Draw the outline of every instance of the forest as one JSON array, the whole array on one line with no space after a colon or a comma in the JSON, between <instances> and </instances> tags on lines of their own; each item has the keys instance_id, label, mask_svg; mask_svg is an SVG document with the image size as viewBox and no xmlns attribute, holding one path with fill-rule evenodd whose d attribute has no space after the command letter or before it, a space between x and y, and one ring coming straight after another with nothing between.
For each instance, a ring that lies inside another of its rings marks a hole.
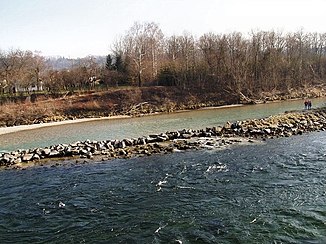
<instances>
[{"instance_id":1,"label":"forest","mask_svg":"<svg viewBox=\"0 0 326 244\"><path fill-rule=\"evenodd\" d=\"M53 58L42 56L41 53L17 49L7 50L0 50L0 96L14 96L28 92L58 93L93 90L107 90L113 87L174 86L183 89L213 89L242 94L249 97L262 92L282 91L286 92L292 89L311 86L322 85L326 83L326 33L306 33L302 30L292 33L285 33L278 31L253 31L249 33L232 32L223 34L207 33L197 37L186 31L181 35L165 36L157 23L150 22L136 23L114 42L108 55L101 59L91 56L74 60L64 67L53 66Z\"/></svg>"}]
</instances>

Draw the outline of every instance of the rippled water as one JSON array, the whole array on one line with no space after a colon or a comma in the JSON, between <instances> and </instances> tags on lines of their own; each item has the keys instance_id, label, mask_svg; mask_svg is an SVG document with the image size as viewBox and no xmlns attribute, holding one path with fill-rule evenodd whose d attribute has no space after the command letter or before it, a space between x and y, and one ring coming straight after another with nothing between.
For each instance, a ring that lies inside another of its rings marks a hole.
<instances>
[{"instance_id":1,"label":"rippled water","mask_svg":"<svg viewBox=\"0 0 326 244\"><path fill-rule=\"evenodd\" d=\"M50 168L46 167L32 168L22 171L0 171L0 243L24 243L29 242L50 243L326 243L326 132L316 132L299 136L272 140L260 145L239 146L226 151L204 150L106 162Z\"/></svg>"}]
</instances>

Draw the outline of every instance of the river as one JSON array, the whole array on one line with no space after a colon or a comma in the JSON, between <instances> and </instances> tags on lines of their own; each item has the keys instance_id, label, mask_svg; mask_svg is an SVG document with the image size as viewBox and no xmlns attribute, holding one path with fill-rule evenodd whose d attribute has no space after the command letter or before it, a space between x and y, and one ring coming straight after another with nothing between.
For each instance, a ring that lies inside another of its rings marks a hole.
<instances>
[{"instance_id":1,"label":"river","mask_svg":"<svg viewBox=\"0 0 326 244\"><path fill-rule=\"evenodd\" d=\"M300 136L268 140L261 144L237 146L227 150L204 150L184 152L123 160L123 159L79 165L68 164L58 167L35 167L24 170L0 170L0 243L241 243L326 243L326 177L326 132L314 132ZM172 115L171 120L176 119L188 121L196 120L200 114L205 114L201 121L208 121L204 126L211 126L216 113L226 113L226 117L216 119L221 122L253 116L254 111L258 111L259 106L235 108L216 111L208 110ZM145 117L140 119L146 129L134 133L142 134L151 130L145 121L155 118ZM261 110L271 112L272 108L263 104ZM277 104L288 110L293 105ZM245 113L241 116L238 109L246 109ZM261 117L266 115L257 113L255 117ZM181 128L189 126L180 123ZM203 125L193 124L194 128ZM251 115L247 109L253 109Z\"/></svg>"},{"instance_id":2,"label":"river","mask_svg":"<svg viewBox=\"0 0 326 244\"><path fill-rule=\"evenodd\" d=\"M19 149L25 149L48 146L63 143L71 143L76 141L95 140L108 140L130 138L135 138L168 131L173 131L186 128L189 129L199 129L221 125L228 121L232 121L256 118L260 118L287 111L303 109L303 100L289 101L236 107L225 107L214 109L206 109L168 114L164 114L127 119L115 119L101 120L72 124L68 124L16 132L8 134L0 135L0 152L12 151ZM326 99L322 98L312 100L314 108L325 104Z\"/></svg>"}]
</instances>

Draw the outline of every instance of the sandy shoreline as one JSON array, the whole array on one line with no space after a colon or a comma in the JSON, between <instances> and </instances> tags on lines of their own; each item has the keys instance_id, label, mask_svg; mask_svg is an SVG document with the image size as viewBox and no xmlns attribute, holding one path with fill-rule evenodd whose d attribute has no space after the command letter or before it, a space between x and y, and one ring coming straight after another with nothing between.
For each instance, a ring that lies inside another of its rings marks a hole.
<instances>
[{"instance_id":1,"label":"sandy shoreline","mask_svg":"<svg viewBox=\"0 0 326 244\"><path fill-rule=\"evenodd\" d=\"M71 120L66 120L55 122L44 123L38 124L24 125L8 127L0 127L0 135L4 135L6 134L13 133L21 131L37 129L47 127L58 126L62 125L80 123L93 121L104 120L125 119L132 118L132 116L122 115L118 115L116 116L104 117L90 118L86 118ZM197 110L216 109L228 108L244 106L243 104L234 104L232 105L228 105L216 107L212 107L200 108ZM173 112L174 113L187 112L194 110L181 110ZM145 114L141 116L147 116L158 115L162 113L155 113L153 114Z\"/></svg>"},{"instance_id":2,"label":"sandy shoreline","mask_svg":"<svg viewBox=\"0 0 326 244\"><path fill-rule=\"evenodd\" d=\"M37 129L47 127L57 126L62 125L79 123L93 121L101 120L105 120L122 119L131 118L131 116L120 115L118 116L105 117L91 118L86 118L71 120L66 120L62 121L45 123L28 125L24 125L8 127L0 127L0 135L2 135L16 132L21 131Z\"/></svg>"}]
</instances>

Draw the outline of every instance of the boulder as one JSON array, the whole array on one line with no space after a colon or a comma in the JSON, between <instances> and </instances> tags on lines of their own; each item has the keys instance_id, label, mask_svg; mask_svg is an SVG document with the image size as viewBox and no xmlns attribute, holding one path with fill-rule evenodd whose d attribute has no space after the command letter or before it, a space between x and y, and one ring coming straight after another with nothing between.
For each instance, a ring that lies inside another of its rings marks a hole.
<instances>
[{"instance_id":1,"label":"boulder","mask_svg":"<svg viewBox=\"0 0 326 244\"><path fill-rule=\"evenodd\" d=\"M126 142L123 140L118 143L118 148L126 148Z\"/></svg>"},{"instance_id":2,"label":"boulder","mask_svg":"<svg viewBox=\"0 0 326 244\"><path fill-rule=\"evenodd\" d=\"M86 155L86 156L88 159L92 159L93 158L93 154L90 152L89 151Z\"/></svg>"},{"instance_id":3,"label":"boulder","mask_svg":"<svg viewBox=\"0 0 326 244\"><path fill-rule=\"evenodd\" d=\"M22 158L23 163L24 162L27 162L32 160L34 155L32 154L26 153L28 154L24 154Z\"/></svg>"},{"instance_id":4,"label":"boulder","mask_svg":"<svg viewBox=\"0 0 326 244\"><path fill-rule=\"evenodd\" d=\"M39 160L42 158L37 154L35 153L32 158L32 160Z\"/></svg>"},{"instance_id":5,"label":"boulder","mask_svg":"<svg viewBox=\"0 0 326 244\"><path fill-rule=\"evenodd\" d=\"M13 156L7 153L2 156L2 161L6 164L11 162L13 158Z\"/></svg>"},{"instance_id":6,"label":"boulder","mask_svg":"<svg viewBox=\"0 0 326 244\"><path fill-rule=\"evenodd\" d=\"M51 149L47 148L46 148L42 150L41 149L41 154L45 156L49 156L51 152Z\"/></svg>"},{"instance_id":7,"label":"boulder","mask_svg":"<svg viewBox=\"0 0 326 244\"><path fill-rule=\"evenodd\" d=\"M132 146L133 144L133 140L129 139L124 139L123 142L124 142L126 146Z\"/></svg>"},{"instance_id":8,"label":"boulder","mask_svg":"<svg viewBox=\"0 0 326 244\"><path fill-rule=\"evenodd\" d=\"M269 134L267 135L271 134L271 129L267 128L266 127L263 131L267 134Z\"/></svg>"},{"instance_id":9,"label":"boulder","mask_svg":"<svg viewBox=\"0 0 326 244\"><path fill-rule=\"evenodd\" d=\"M190 139L191 138L193 134L188 133L190 134L187 133L184 133L180 136L184 139Z\"/></svg>"},{"instance_id":10,"label":"boulder","mask_svg":"<svg viewBox=\"0 0 326 244\"><path fill-rule=\"evenodd\" d=\"M80 149L79 152L80 155L86 155L90 152L88 150L84 149Z\"/></svg>"},{"instance_id":11,"label":"boulder","mask_svg":"<svg viewBox=\"0 0 326 244\"><path fill-rule=\"evenodd\" d=\"M56 150L51 150L50 154L48 155L51 157L56 157L60 156L60 152Z\"/></svg>"}]
</instances>

